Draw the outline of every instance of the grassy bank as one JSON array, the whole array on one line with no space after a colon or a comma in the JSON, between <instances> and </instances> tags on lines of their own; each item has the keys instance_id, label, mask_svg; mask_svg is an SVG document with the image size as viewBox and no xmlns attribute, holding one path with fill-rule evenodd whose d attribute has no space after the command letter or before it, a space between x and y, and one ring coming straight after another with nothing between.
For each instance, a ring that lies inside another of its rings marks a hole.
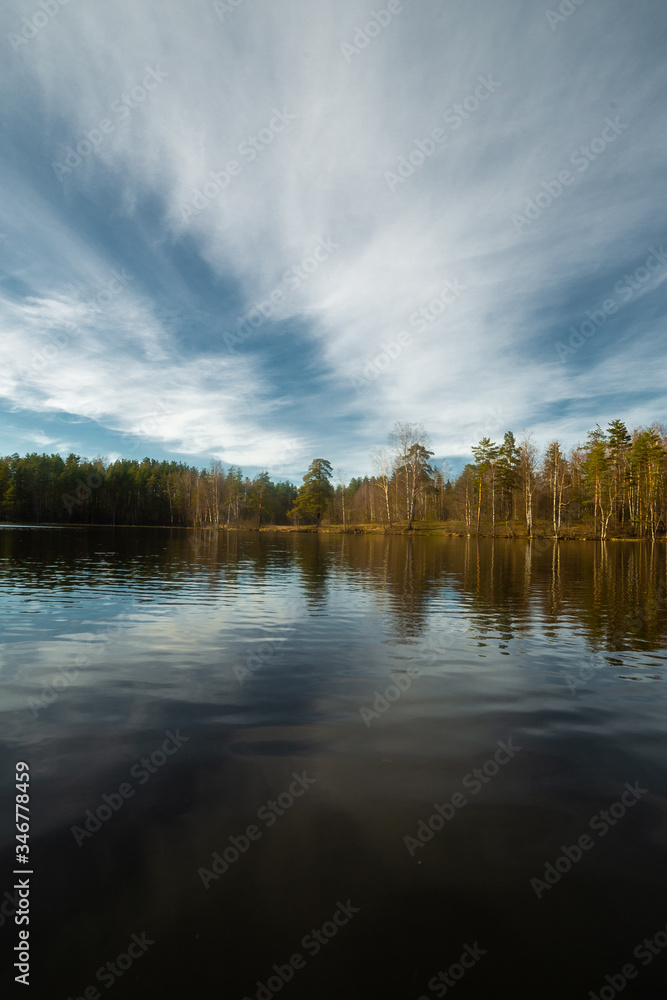
<instances>
[{"instance_id":1,"label":"grassy bank","mask_svg":"<svg viewBox=\"0 0 667 1000\"><path fill-rule=\"evenodd\" d=\"M414 523L412 529L408 529L407 522L400 522L391 526L371 523L348 525L321 524L319 528L314 525L294 526L263 525L259 530L263 532L354 534L452 536L457 537L477 536L476 526L467 527L464 522L450 520L442 522L431 521ZM525 523L517 521L497 523L494 531L491 525L481 524L478 537L515 538L529 538ZM595 540L593 524L578 523L574 525L566 525L561 528L560 540ZM545 521L537 521L534 525L532 537L554 537L552 523ZM616 533L608 535L607 540L646 540L629 533L623 535ZM226 530L248 530L241 527ZM597 541L601 540L598 532Z\"/></svg>"}]
</instances>

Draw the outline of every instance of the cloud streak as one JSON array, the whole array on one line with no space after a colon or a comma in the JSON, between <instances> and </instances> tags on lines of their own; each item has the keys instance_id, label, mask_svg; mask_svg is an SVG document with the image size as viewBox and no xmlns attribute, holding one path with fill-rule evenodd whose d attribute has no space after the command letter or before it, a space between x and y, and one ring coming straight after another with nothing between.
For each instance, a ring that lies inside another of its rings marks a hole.
<instances>
[{"instance_id":1,"label":"cloud streak","mask_svg":"<svg viewBox=\"0 0 667 1000\"><path fill-rule=\"evenodd\" d=\"M665 130L665 69L656 37L667 14L659 4L642 0L631 14L588 3L554 31L543 11L521 1L508 11L484 0L465 8L406 3L374 18L364 2L294 0L265 8L246 0L221 11L213 4L187 8L175 1L107 4L68 4L4 60L15 107L5 123L12 156L2 165L5 279L0 285L0 322L9 344L0 384L5 405L35 419L60 412L94 421L108 450L168 397L171 411L144 435L146 446L205 462L213 456L249 467L272 467L290 440L291 472L301 474L315 450L356 473L368 469L368 454L398 418L424 421L440 456L465 457L484 414L502 414L503 430L529 426L572 445L602 416L665 418L664 404L646 392L657 385L655 370L634 361L650 357L664 314L653 278L563 370L553 345L599 303L625 270L637 268L665 230L661 172ZM339 247L231 352L228 345L239 323L274 289L286 290L285 274L308 257L322 238ZM359 394L353 377L406 331L412 339L396 360ZM80 315L120 267L134 277L99 314ZM78 331L43 371L36 373L31 358L70 324ZM425 325L421 314L449 280L466 289ZM33 10L11 1L3 12L7 37Z\"/></svg>"}]
</instances>

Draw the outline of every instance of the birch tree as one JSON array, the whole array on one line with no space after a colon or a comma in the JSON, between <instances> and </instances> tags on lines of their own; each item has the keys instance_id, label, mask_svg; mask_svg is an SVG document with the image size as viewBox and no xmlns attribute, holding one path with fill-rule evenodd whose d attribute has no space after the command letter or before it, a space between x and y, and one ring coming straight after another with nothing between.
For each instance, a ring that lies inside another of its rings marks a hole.
<instances>
[{"instance_id":1,"label":"birch tree","mask_svg":"<svg viewBox=\"0 0 667 1000\"><path fill-rule=\"evenodd\" d=\"M417 498L432 487L433 477L433 470L429 463L429 459L434 453L429 450L430 439L422 425L405 422L397 422L390 436L390 440L395 452L397 470L405 479L406 514L408 523L408 530L412 529L415 514Z\"/></svg>"},{"instance_id":2,"label":"birch tree","mask_svg":"<svg viewBox=\"0 0 667 1000\"><path fill-rule=\"evenodd\" d=\"M537 486L536 470L537 466L537 451L530 435L524 430L518 451L518 463L524 497L525 509L525 515L527 530L529 536L533 534L533 499Z\"/></svg>"},{"instance_id":3,"label":"birch tree","mask_svg":"<svg viewBox=\"0 0 667 1000\"><path fill-rule=\"evenodd\" d=\"M376 487L380 492L382 497L388 525L392 527L392 521L390 497L390 489L393 473L394 475L394 462L384 447L378 449L372 453L371 458L374 470L376 474L375 479Z\"/></svg>"}]
</instances>

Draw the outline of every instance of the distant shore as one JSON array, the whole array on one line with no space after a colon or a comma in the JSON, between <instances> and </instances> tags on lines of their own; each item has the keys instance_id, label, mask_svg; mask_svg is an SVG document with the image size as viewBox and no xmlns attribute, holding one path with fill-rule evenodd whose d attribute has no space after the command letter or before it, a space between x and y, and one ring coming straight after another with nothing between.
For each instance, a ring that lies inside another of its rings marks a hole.
<instances>
[{"instance_id":1,"label":"distant shore","mask_svg":"<svg viewBox=\"0 0 667 1000\"><path fill-rule=\"evenodd\" d=\"M388 536L471 537L505 539L576 541L601 541L600 537L593 534L593 526L581 524L562 530L559 536L554 535L550 525L537 523L532 534L528 534L525 524L517 522L497 525L494 533L490 525L482 525L479 532L461 522L449 521L445 522L417 522L409 529L406 523L388 524L319 525L285 525L221 524L217 527L209 525L198 526L164 525L130 525L82 522L61 523L53 522L0 522L0 527L114 528L118 530L140 528L168 529L181 531L226 532L250 532L266 534L335 534ZM651 541L650 537L627 534L610 536L604 541L644 542ZM661 533L654 541L663 542L667 540L667 536Z\"/></svg>"},{"instance_id":2,"label":"distant shore","mask_svg":"<svg viewBox=\"0 0 667 1000\"><path fill-rule=\"evenodd\" d=\"M457 522L433 523L415 523L410 530L406 524L390 525L365 524L344 526L340 525L322 525L318 527L314 525L298 526L263 525L259 528L251 526L225 526L225 530L252 530L264 533L309 533L332 534L430 536L502 538L507 539L553 539L558 538L547 527L537 529L529 535L524 525L504 526L497 526L494 533L490 526L482 526L479 532ZM561 532L558 541L601 541L594 536L592 526L577 525L576 530L569 529ZM646 541L651 539L630 535L610 536L605 541ZM660 535L655 539L664 541L666 536Z\"/></svg>"}]
</instances>

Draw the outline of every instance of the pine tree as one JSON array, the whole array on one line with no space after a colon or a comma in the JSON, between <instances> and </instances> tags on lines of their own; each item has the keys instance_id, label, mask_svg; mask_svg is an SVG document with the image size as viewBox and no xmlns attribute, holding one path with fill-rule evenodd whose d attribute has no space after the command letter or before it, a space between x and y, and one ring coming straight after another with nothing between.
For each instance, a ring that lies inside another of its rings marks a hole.
<instances>
[{"instance_id":1,"label":"pine tree","mask_svg":"<svg viewBox=\"0 0 667 1000\"><path fill-rule=\"evenodd\" d=\"M512 431L507 431L504 436L504 440L499 450L498 462L501 498L505 508L506 520L513 520L515 515L514 500L518 485L520 460L519 449Z\"/></svg>"},{"instance_id":2,"label":"pine tree","mask_svg":"<svg viewBox=\"0 0 667 1000\"><path fill-rule=\"evenodd\" d=\"M478 496L477 523L477 532L480 528L483 488L483 483L489 476L489 471L492 470L493 522L495 528L495 468L499 453L498 446L487 437L483 437L478 445L473 447L472 451L475 458L475 462Z\"/></svg>"},{"instance_id":3,"label":"pine tree","mask_svg":"<svg viewBox=\"0 0 667 1000\"><path fill-rule=\"evenodd\" d=\"M334 494L334 490L331 481L333 470L331 464L326 460L317 457L311 464L303 479L303 484L299 488L292 513L315 517L318 526Z\"/></svg>"}]
</instances>

